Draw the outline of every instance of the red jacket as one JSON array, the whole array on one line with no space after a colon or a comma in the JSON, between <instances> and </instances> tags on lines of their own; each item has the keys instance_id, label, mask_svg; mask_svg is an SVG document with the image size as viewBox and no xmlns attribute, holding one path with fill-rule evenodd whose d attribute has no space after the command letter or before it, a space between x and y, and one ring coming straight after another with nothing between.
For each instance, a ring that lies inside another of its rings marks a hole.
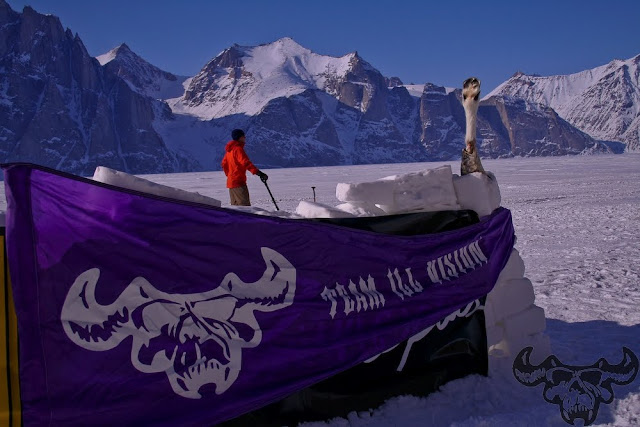
<instances>
[{"instance_id":1,"label":"red jacket","mask_svg":"<svg viewBox=\"0 0 640 427\"><path fill-rule=\"evenodd\" d=\"M244 143L232 139L226 146L225 151L226 151L222 161L222 167L224 172L227 177L227 188L234 188L246 185L246 171L248 170L254 175L258 172L258 168L255 167L247 155L244 150Z\"/></svg>"}]
</instances>

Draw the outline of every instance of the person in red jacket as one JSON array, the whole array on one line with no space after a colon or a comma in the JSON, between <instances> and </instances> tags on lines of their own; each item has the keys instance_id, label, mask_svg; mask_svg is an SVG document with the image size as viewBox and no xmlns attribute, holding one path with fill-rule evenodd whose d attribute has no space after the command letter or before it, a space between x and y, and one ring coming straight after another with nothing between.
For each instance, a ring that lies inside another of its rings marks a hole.
<instances>
[{"instance_id":1,"label":"person in red jacket","mask_svg":"<svg viewBox=\"0 0 640 427\"><path fill-rule=\"evenodd\" d=\"M253 175L258 175L262 181L268 180L268 175L262 172L252 163L244 150L246 139L244 132L240 129L234 129L231 134L232 140L228 142L225 148L225 154L222 160L222 167L224 172L227 177L227 188L229 189L231 205L242 206L251 206L248 188L246 184L246 170L250 171Z\"/></svg>"}]
</instances>

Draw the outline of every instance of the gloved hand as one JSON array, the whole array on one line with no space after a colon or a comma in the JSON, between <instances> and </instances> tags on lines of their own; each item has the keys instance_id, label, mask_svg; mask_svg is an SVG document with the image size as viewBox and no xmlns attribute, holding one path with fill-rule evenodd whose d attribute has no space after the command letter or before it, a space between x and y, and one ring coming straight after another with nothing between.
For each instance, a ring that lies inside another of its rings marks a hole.
<instances>
[{"instance_id":1,"label":"gloved hand","mask_svg":"<svg viewBox=\"0 0 640 427\"><path fill-rule=\"evenodd\" d=\"M262 181L265 182L268 180L268 175L265 173L261 171L258 171L257 174Z\"/></svg>"}]
</instances>

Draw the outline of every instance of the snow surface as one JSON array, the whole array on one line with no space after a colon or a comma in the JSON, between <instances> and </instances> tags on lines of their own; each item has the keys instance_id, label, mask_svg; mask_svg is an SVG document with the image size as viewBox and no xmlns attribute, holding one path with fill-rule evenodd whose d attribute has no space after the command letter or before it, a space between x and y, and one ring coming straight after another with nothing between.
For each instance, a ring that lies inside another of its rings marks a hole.
<instances>
[{"instance_id":1,"label":"snow surface","mask_svg":"<svg viewBox=\"0 0 640 427\"><path fill-rule=\"evenodd\" d=\"M424 90L424 88L425 84L416 84L412 85L403 85L408 91L410 95L414 97L419 98L421 97Z\"/></svg>"},{"instance_id":2,"label":"snow surface","mask_svg":"<svg viewBox=\"0 0 640 427\"><path fill-rule=\"evenodd\" d=\"M425 84L414 84L412 85L404 85L401 87L405 87L408 91L411 96L417 98L421 98L422 95L424 90ZM448 94L455 91L456 89L457 88L445 87L445 93Z\"/></svg>"},{"instance_id":3,"label":"snow surface","mask_svg":"<svg viewBox=\"0 0 640 427\"><path fill-rule=\"evenodd\" d=\"M110 62L116 58L117 54L117 49L119 48L114 48L106 53L98 56L96 56L96 58L101 65L104 65Z\"/></svg>"},{"instance_id":4,"label":"snow surface","mask_svg":"<svg viewBox=\"0 0 640 427\"><path fill-rule=\"evenodd\" d=\"M518 240L516 246L526 266L526 277L533 282L536 304L545 310L547 321L546 334L550 336L553 353L565 364L589 365L603 357L613 364L621 361L623 345L640 354L640 154L628 153L614 156L580 156L483 160L484 167L495 174L500 185L502 205L511 210ZM567 426L560 416L558 406L545 402L542 396L542 386L527 388L514 381L509 362L491 364L490 377L473 376L447 383L440 391L425 398L406 396L391 399L379 408L367 412L351 413L347 419L336 419L323 423L308 423L307 426L450 426ZM337 183L373 181L385 176L425 170L448 164L458 172L459 162L349 166L266 170L269 175L269 185L281 209L293 212L301 200L313 202L312 186L316 186L316 202L328 206L339 205L334 193ZM595 425L640 426L640 376L629 386L613 386L615 399L611 405L601 404ZM158 183L200 193L223 201L223 206L228 206L228 194L222 172L150 175L143 177ZM264 211L274 209L265 187L257 178L250 176L248 182L253 204ZM0 210L6 209L3 196Z\"/></svg>"}]
</instances>

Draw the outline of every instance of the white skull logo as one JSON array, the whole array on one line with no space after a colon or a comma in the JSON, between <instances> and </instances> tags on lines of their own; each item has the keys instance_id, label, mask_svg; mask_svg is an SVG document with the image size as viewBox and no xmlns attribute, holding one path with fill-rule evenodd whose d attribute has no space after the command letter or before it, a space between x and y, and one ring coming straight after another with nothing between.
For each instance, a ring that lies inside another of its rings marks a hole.
<instances>
[{"instance_id":1,"label":"white skull logo","mask_svg":"<svg viewBox=\"0 0 640 427\"><path fill-rule=\"evenodd\" d=\"M215 384L215 394L222 394L236 381L241 369L242 349L259 346L263 334L255 317L254 311L270 312L287 307L293 303L296 285L296 270L280 253L268 248L262 248L261 252L267 267L261 279L254 283L243 283L235 273L228 273L219 286L207 292L194 294L171 294L160 291L142 277L136 277L112 304L101 305L95 301L95 290L101 271L95 267L79 275L67 293L61 315L64 331L74 343L88 350L104 351L116 348L126 337L133 336L131 360L134 367L144 373L165 372L175 393L186 398L201 398L200 388L206 384Z\"/></svg>"}]
</instances>

